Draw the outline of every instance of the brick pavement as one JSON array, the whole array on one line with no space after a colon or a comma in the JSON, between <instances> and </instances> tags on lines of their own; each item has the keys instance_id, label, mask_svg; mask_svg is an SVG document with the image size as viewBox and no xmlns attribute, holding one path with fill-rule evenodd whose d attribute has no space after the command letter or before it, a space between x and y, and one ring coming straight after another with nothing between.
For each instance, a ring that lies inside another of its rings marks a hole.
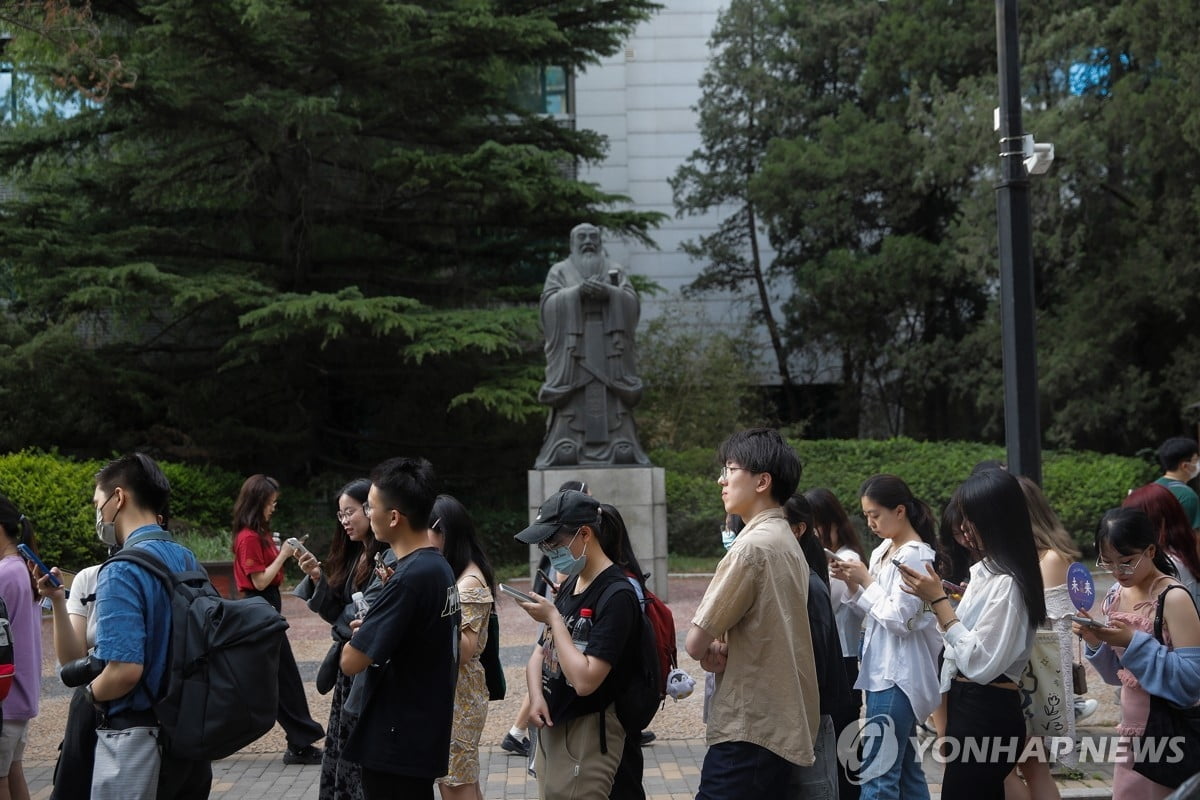
<instances>
[{"instance_id":1,"label":"brick pavement","mask_svg":"<svg viewBox=\"0 0 1200 800\"><path fill-rule=\"evenodd\" d=\"M246 798L301 800L317 800L320 766L284 766L278 754L244 753L214 763L213 800L240 800ZM644 785L648 800L692 800L698 788L701 766L706 747L701 739L660 740L645 749ZM487 774L484 796L487 800L523 800L536 797L536 781L527 774L524 759L509 754L496 747L481 748L481 774ZM1075 779L1059 776L1058 782L1062 798L1111 798L1111 767L1104 765L1086 765L1081 768L1082 776ZM53 763L38 762L25 764L32 800L49 798ZM941 767L927 757L925 767L933 798L939 798Z\"/></svg>"}]
</instances>

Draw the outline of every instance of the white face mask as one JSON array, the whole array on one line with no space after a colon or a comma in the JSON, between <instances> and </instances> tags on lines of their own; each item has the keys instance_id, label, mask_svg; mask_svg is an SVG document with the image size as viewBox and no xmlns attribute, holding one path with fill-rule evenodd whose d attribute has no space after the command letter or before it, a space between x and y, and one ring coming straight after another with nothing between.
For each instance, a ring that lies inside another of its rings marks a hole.
<instances>
[{"instance_id":1,"label":"white face mask","mask_svg":"<svg viewBox=\"0 0 1200 800\"><path fill-rule=\"evenodd\" d=\"M1189 476L1188 480L1195 479L1200 473L1200 460L1191 465L1189 472Z\"/></svg>"},{"instance_id":2,"label":"white face mask","mask_svg":"<svg viewBox=\"0 0 1200 800\"><path fill-rule=\"evenodd\" d=\"M736 539L737 533L727 528L721 528L721 536L722 544L725 550L729 550Z\"/></svg>"}]
</instances>

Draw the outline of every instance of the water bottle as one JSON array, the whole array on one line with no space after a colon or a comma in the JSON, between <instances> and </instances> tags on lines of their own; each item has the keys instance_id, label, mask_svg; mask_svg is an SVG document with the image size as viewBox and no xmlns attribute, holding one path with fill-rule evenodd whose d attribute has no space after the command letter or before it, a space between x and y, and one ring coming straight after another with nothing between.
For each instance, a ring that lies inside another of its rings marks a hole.
<instances>
[{"instance_id":1,"label":"water bottle","mask_svg":"<svg viewBox=\"0 0 1200 800\"><path fill-rule=\"evenodd\" d=\"M572 631L572 640L576 647L581 653L586 652L587 643L592 625L592 609L588 608L583 608L580 612L580 616L575 625Z\"/></svg>"}]
</instances>

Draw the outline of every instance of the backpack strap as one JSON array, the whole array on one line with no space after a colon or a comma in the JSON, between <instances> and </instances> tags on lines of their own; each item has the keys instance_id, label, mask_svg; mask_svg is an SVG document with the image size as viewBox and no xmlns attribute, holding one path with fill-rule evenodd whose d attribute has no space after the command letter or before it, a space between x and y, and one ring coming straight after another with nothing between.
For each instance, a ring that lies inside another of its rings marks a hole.
<instances>
[{"instance_id":1,"label":"backpack strap","mask_svg":"<svg viewBox=\"0 0 1200 800\"><path fill-rule=\"evenodd\" d=\"M1165 642L1163 638L1163 631L1164 621L1163 617L1166 594L1173 589L1182 589L1186 591L1186 587L1180 584L1172 584L1162 591L1158 596L1156 603L1156 607L1154 621L1154 635L1157 641L1165 646ZM1187 596L1192 597L1189 591Z\"/></svg>"},{"instance_id":2,"label":"backpack strap","mask_svg":"<svg viewBox=\"0 0 1200 800\"><path fill-rule=\"evenodd\" d=\"M637 594L632 585L629 578L624 575L611 580L602 592L596 603L597 610L624 588L633 594L638 611L637 617L645 617L645 610L637 599ZM606 719L606 709L599 712L599 730L601 754L607 754ZM635 627L634 636L640 638L641 632L639 627ZM636 625L640 626L648 622L644 619L638 619ZM632 732L626 731L626 737L630 736L640 732ZM638 639L635 638L635 648ZM612 668L616 669L617 665Z\"/></svg>"}]
</instances>

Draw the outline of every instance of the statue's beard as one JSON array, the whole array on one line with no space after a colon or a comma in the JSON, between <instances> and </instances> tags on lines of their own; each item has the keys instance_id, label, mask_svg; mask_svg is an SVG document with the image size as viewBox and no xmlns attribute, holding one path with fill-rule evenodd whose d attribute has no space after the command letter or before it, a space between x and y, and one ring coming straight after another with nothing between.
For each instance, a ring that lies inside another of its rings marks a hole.
<instances>
[{"instance_id":1,"label":"statue's beard","mask_svg":"<svg viewBox=\"0 0 1200 800\"><path fill-rule=\"evenodd\" d=\"M602 254L598 252L594 253L574 252L571 257L572 262L584 278L593 277L601 275L604 268L604 258Z\"/></svg>"}]
</instances>

